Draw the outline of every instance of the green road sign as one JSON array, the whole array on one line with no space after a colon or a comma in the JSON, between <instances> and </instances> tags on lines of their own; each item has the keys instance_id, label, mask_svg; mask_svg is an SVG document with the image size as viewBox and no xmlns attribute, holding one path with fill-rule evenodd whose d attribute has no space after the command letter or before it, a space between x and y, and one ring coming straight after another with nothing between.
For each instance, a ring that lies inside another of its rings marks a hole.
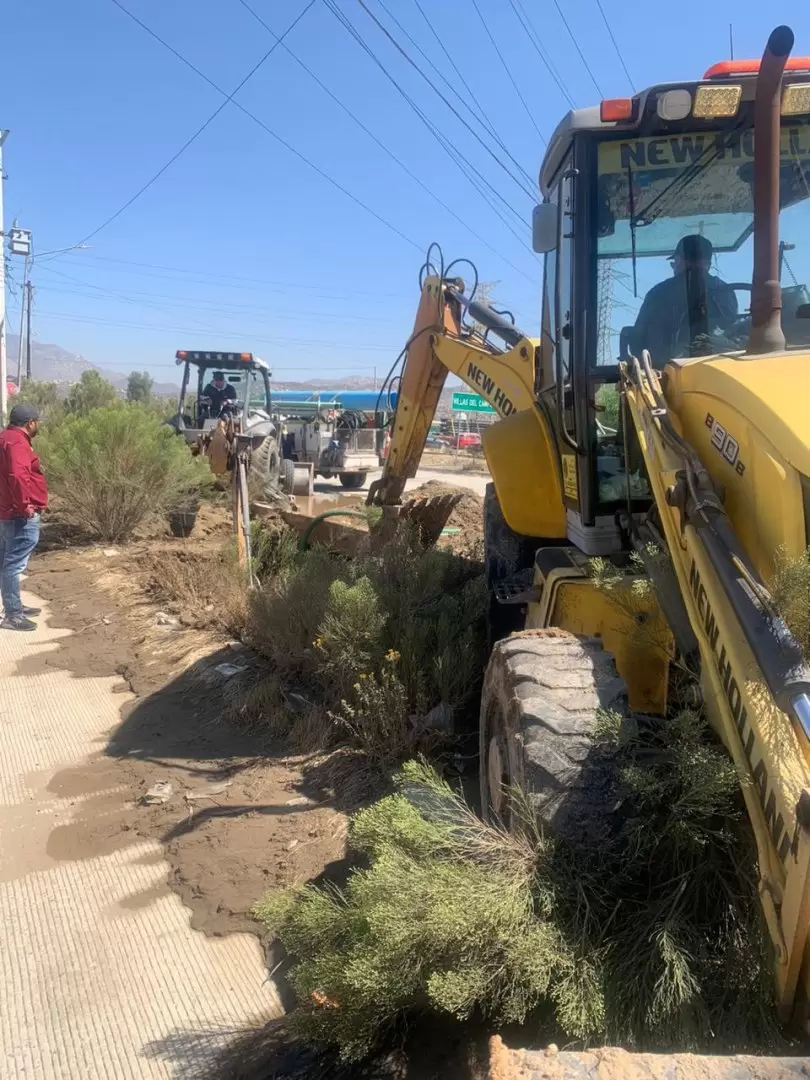
<instances>
[{"instance_id":1,"label":"green road sign","mask_svg":"<svg viewBox=\"0 0 810 1080\"><path fill-rule=\"evenodd\" d=\"M467 412L492 413L496 411L484 398L477 394L458 392L452 393L452 410L456 412L462 411Z\"/></svg>"}]
</instances>

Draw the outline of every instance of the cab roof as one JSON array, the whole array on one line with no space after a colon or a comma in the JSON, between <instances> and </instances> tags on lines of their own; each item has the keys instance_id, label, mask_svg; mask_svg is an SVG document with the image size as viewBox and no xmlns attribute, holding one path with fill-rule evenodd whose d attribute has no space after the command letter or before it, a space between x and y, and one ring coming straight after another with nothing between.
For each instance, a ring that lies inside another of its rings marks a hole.
<instances>
[{"instance_id":1,"label":"cab roof","mask_svg":"<svg viewBox=\"0 0 810 1080\"><path fill-rule=\"evenodd\" d=\"M201 368L206 368L220 369L225 371L263 370L270 373L269 366L262 360L251 353L223 352L218 351L178 350L175 355L177 365L188 363Z\"/></svg>"},{"instance_id":2,"label":"cab roof","mask_svg":"<svg viewBox=\"0 0 810 1080\"><path fill-rule=\"evenodd\" d=\"M659 119L656 113L658 98L671 90L688 90L693 98L697 88L702 85L718 86L724 84L742 86L741 103L753 103L759 60L741 60L718 63L709 68L701 80L688 80L664 84L658 84L641 91L632 98L632 115L630 119L619 121L607 121L601 119L601 104L569 111L558 124L549 140L539 174L539 187L544 198L548 197L559 169L577 134L583 133L606 134L611 132L650 135L660 133L676 134L688 124L690 129L704 130L712 126L716 128L718 121L686 119L668 123ZM793 57L788 62L783 80L784 86L797 81L806 83L810 62L809 57Z\"/></svg>"}]
</instances>

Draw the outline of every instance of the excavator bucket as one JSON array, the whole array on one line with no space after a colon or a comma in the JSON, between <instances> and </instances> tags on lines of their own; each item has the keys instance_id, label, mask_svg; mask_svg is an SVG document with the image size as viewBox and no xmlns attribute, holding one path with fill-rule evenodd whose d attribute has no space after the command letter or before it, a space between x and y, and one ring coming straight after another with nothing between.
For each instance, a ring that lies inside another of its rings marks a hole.
<instances>
[{"instance_id":1,"label":"excavator bucket","mask_svg":"<svg viewBox=\"0 0 810 1080\"><path fill-rule=\"evenodd\" d=\"M421 541L425 547L430 547L437 542L452 512L462 497L462 493L447 493L439 495L415 498L399 506L383 506L383 520L379 533L380 540L386 540L393 534L400 523L407 522L415 526L418 530Z\"/></svg>"}]
</instances>

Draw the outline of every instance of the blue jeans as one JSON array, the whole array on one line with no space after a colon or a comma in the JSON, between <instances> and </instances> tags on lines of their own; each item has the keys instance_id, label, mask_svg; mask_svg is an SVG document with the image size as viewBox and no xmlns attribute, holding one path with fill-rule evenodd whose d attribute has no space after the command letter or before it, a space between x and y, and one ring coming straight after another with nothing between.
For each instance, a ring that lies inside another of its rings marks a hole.
<instances>
[{"instance_id":1,"label":"blue jeans","mask_svg":"<svg viewBox=\"0 0 810 1080\"><path fill-rule=\"evenodd\" d=\"M21 517L0 521L0 592L6 617L20 616L23 608L20 594L20 576L26 569L30 556L35 549L39 540L40 528L40 516L31 518Z\"/></svg>"}]
</instances>

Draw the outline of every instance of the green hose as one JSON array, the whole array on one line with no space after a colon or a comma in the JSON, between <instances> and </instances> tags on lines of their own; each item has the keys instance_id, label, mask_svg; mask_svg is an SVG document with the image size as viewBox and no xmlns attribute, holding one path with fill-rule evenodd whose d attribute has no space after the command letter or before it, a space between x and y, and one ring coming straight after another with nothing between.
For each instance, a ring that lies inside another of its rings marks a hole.
<instances>
[{"instance_id":1,"label":"green hose","mask_svg":"<svg viewBox=\"0 0 810 1080\"><path fill-rule=\"evenodd\" d=\"M298 550L305 551L308 549L309 539L316 526L323 520L332 516L349 516L362 518L367 521L367 514L363 511L348 509L330 509L313 518L304 531L299 541Z\"/></svg>"}]
</instances>

